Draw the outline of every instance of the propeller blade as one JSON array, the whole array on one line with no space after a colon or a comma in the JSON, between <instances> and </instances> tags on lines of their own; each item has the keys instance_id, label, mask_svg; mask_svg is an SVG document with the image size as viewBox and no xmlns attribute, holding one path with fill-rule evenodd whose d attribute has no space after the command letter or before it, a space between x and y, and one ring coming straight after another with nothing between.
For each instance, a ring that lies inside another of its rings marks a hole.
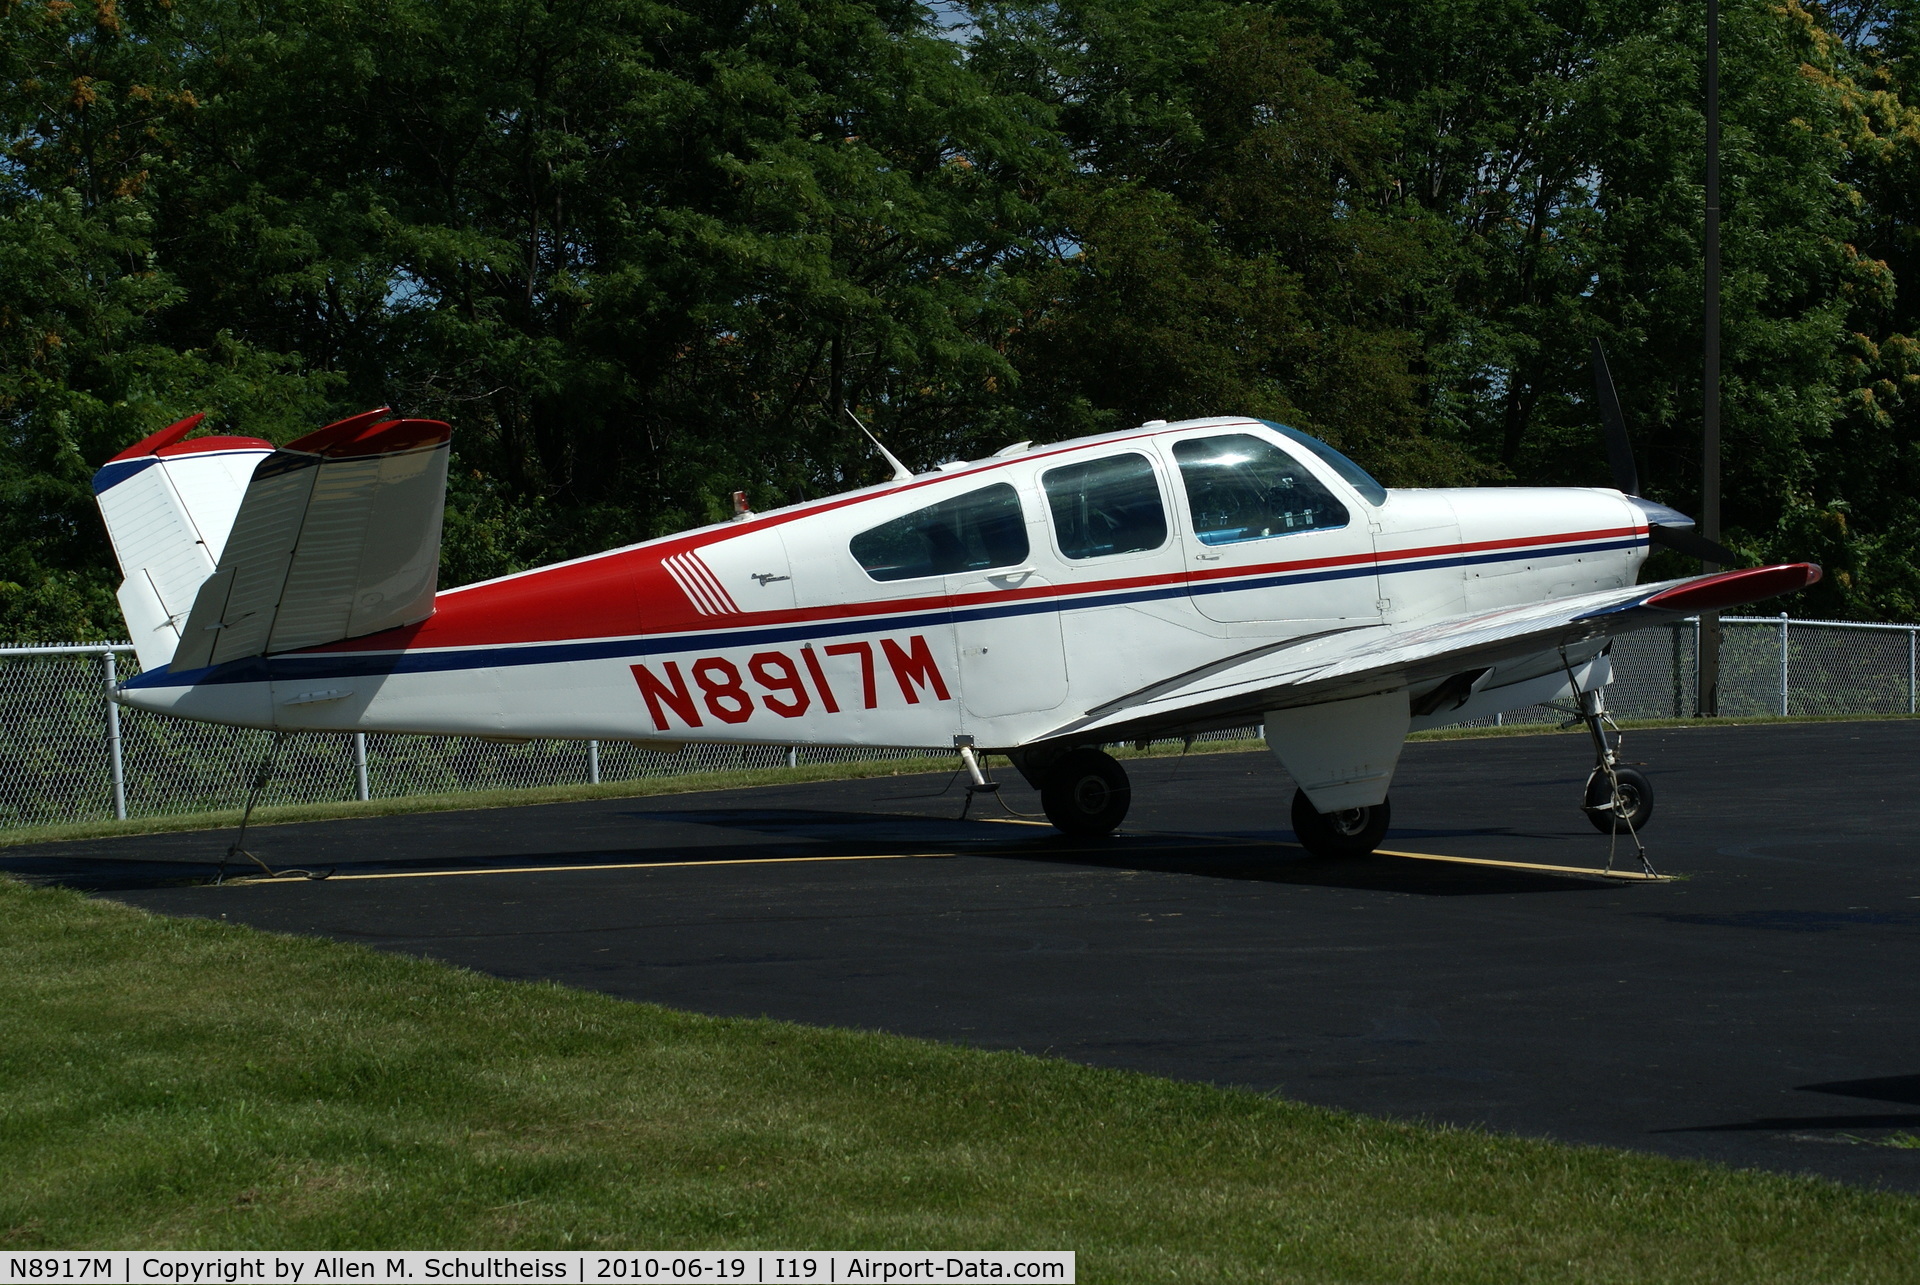
<instances>
[{"instance_id":1,"label":"propeller blade","mask_svg":"<svg viewBox=\"0 0 1920 1285\"><path fill-rule=\"evenodd\" d=\"M1639 481L1629 437L1604 351L1598 339L1594 338L1592 342L1592 360L1597 403L1603 420L1605 442L1614 487L1627 495L1638 495Z\"/></svg>"},{"instance_id":2,"label":"propeller blade","mask_svg":"<svg viewBox=\"0 0 1920 1285\"><path fill-rule=\"evenodd\" d=\"M1740 555L1688 528L1650 526L1648 534L1653 542L1673 549L1687 556L1724 568L1737 567L1742 561Z\"/></svg>"}]
</instances>

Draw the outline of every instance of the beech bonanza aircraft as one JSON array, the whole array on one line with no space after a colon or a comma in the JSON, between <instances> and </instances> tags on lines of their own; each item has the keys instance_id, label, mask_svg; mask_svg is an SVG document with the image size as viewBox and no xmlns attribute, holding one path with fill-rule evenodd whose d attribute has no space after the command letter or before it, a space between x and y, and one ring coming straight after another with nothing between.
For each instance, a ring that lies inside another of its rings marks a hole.
<instances>
[{"instance_id":1,"label":"beech bonanza aircraft","mask_svg":"<svg viewBox=\"0 0 1920 1285\"><path fill-rule=\"evenodd\" d=\"M1646 778L1616 763L1602 724L1612 635L1799 589L1821 576L1806 562L1635 585L1651 542L1722 553L1690 533L1691 519L1640 497L1617 413L1609 423L1617 488L1389 490L1328 445L1284 425L1239 416L1162 422L1053 445L1018 444L915 476L897 463L889 482L456 589L435 587L450 433L446 425L375 410L280 447L249 437L191 437L197 415L126 449L96 474L96 494L126 579L118 592L143 671L117 689L121 703L170 715L253 728L847 746L954 746L981 790L980 753L1002 753L1041 794L1047 817L1070 834L1103 835L1121 822L1131 799L1124 769L1099 746L1263 723L1267 742L1297 783L1291 818L1301 843L1319 854L1371 853L1387 830L1389 786L1407 733L1543 702L1571 700L1592 731L1597 761L1582 804L1603 832L1641 824L1652 806Z\"/></svg>"}]
</instances>

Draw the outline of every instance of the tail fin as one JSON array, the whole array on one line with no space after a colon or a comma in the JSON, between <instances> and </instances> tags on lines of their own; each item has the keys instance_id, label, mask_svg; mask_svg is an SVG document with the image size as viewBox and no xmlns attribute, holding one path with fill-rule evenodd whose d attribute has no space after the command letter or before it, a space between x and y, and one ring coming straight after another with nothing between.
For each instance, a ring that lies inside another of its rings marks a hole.
<instances>
[{"instance_id":1,"label":"tail fin","mask_svg":"<svg viewBox=\"0 0 1920 1285\"><path fill-rule=\"evenodd\" d=\"M194 414L120 452L94 475L93 489L124 577L118 596L141 667L150 670L167 665L176 651L183 627L200 588L215 570L256 465L274 450L269 442L247 437L210 437L184 441L205 416Z\"/></svg>"},{"instance_id":2,"label":"tail fin","mask_svg":"<svg viewBox=\"0 0 1920 1285\"><path fill-rule=\"evenodd\" d=\"M339 422L274 451L254 469L216 564L199 588L170 666L178 672L245 658L311 647L418 622L433 613L450 440L449 426L433 420L385 419L383 409Z\"/></svg>"}]
</instances>

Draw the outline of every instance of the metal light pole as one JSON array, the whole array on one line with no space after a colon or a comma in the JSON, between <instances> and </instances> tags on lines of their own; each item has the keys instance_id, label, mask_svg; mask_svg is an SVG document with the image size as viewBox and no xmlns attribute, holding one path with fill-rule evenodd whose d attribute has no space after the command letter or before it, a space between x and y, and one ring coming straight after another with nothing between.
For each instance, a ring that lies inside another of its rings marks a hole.
<instances>
[{"instance_id":1,"label":"metal light pole","mask_svg":"<svg viewBox=\"0 0 1920 1285\"><path fill-rule=\"evenodd\" d=\"M1706 0L1706 131L1703 419L1703 481L1701 527L1704 538L1718 543L1721 533L1720 425L1720 219L1719 162L1720 128L1718 92L1718 0ZM1718 612L1702 612L1699 636L1697 709L1703 717L1717 716L1721 629ZM1715 563L1703 561L1703 572L1720 570Z\"/></svg>"}]
</instances>

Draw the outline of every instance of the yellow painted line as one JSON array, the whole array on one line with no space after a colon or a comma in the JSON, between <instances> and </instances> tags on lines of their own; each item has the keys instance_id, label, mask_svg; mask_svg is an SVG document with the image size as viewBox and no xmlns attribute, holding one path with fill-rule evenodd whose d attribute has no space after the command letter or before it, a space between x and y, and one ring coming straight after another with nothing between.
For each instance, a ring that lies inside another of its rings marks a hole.
<instances>
[{"instance_id":1,"label":"yellow painted line","mask_svg":"<svg viewBox=\"0 0 1920 1285\"><path fill-rule=\"evenodd\" d=\"M226 880L228 886L242 885L430 878L535 873L603 871L767 864L894 860L899 859L936 859L961 855L954 853L914 853L910 854L873 854L691 861L583 864L577 865L392 872L330 875L324 880L257 877Z\"/></svg>"},{"instance_id":2,"label":"yellow painted line","mask_svg":"<svg viewBox=\"0 0 1920 1285\"><path fill-rule=\"evenodd\" d=\"M271 877L255 876L225 880L225 886L454 877L538 873L611 871L711 867L745 865L954 858L964 855L1005 855L1011 850L982 848L968 853L946 852L896 854L864 854L768 858L582 864L553 866L485 868L330 875L320 881L301 877ZM1104 848L1042 849L1045 855L1073 855L1110 852ZM1158 851L1182 845L1162 845L1151 848L1133 847L1125 851Z\"/></svg>"},{"instance_id":3,"label":"yellow painted line","mask_svg":"<svg viewBox=\"0 0 1920 1285\"><path fill-rule=\"evenodd\" d=\"M1538 871L1634 881L1657 882L1671 881L1671 875L1649 875L1643 872L1620 870L1608 871L1600 869L1444 855L1380 849L1376 849L1374 855L1504 868Z\"/></svg>"},{"instance_id":4,"label":"yellow painted line","mask_svg":"<svg viewBox=\"0 0 1920 1285\"><path fill-rule=\"evenodd\" d=\"M638 862L367 873L331 875L319 882L413 879L497 875L640 870L754 865L956 858L963 855L1067 856L1097 854L1123 858L1130 852L1179 850L1186 846L1173 844L1116 848L1038 849L1021 851L981 849L966 853L954 852L804 856L797 857ZM1624 870L1609 872L1591 868L1381 849L1372 855L1589 877L1651 882L1669 882L1671 877ZM1223 839L1200 835L1170 835L1160 831L1160 837L1190 837L1217 847L1282 847L1300 849L1303 845L1275 840ZM317 882L306 878L254 876L227 880L227 886ZM1011 820L1015 824L1047 824Z\"/></svg>"},{"instance_id":5,"label":"yellow painted line","mask_svg":"<svg viewBox=\"0 0 1920 1285\"><path fill-rule=\"evenodd\" d=\"M1548 872L1588 877L1650 882L1672 882L1672 875L1648 875L1641 872L1622 870L1609 871L1587 867L1573 867L1558 865L1381 849L1375 849L1372 855ZM1304 846L1296 842L1232 838L1182 832L1163 832L1147 831L1133 833L1204 840L1221 847L1246 846L1262 847L1267 846L1294 848L1304 850Z\"/></svg>"}]
</instances>

